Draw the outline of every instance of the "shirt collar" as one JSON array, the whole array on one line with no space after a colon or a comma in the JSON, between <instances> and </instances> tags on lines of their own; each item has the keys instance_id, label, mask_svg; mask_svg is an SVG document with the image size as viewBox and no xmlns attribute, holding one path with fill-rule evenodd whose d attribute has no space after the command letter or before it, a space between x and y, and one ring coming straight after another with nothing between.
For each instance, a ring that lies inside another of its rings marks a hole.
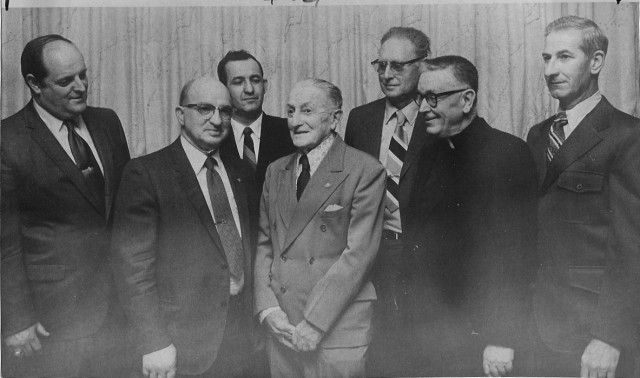
<instances>
[{"instance_id":1,"label":"shirt collar","mask_svg":"<svg viewBox=\"0 0 640 378\"><path fill-rule=\"evenodd\" d=\"M408 105L401 109L406 118L407 122L413 127L418 114L419 108L418 104L414 101L410 101ZM387 99L385 106L384 124L386 125L394 115L398 109Z\"/></svg>"},{"instance_id":2,"label":"shirt collar","mask_svg":"<svg viewBox=\"0 0 640 378\"><path fill-rule=\"evenodd\" d=\"M45 124L52 132L57 133L61 131L63 127L64 122L53 115L46 110L41 106L39 105L37 101L33 100L33 104L36 111ZM73 120L75 120L77 125L80 125L79 118L81 117L77 117Z\"/></svg>"},{"instance_id":3,"label":"shirt collar","mask_svg":"<svg viewBox=\"0 0 640 378\"><path fill-rule=\"evenodd\" d=\"M234 137L237 143L239 142L244 130L246 126L236 121L232 117L231 124L233 129ZM249 126L252 130L256 137L260 140L261 134L261 127L263 116L262 112L259 117L253 122Z\"/></svg>"},{"instance_id":4,"label":"shirt collar","mask_svg":"<svg viewBox=\"0 0 640 378\"><path fill-rule=\"evenodd\" d=\"M571 109L565 111L567 115L568 124L571 130L575 129L580 122L585 118L587 114L591 112L597 105L601 101L602 97L600 91L596 91L593 95L579 103Z\"/></svg>"},{"instance_id":5,"label":"shirt collar","mask_svg":"<svg viewBox=\"0 0 640 378\"><path fill-rule=\"evenodd\" d=\"M310 174L313 174L324 158L327 154L332 145L336 137L336 135L333 131L329 136L322 141L319 145L315 147L307 153L307 157L310 165ZM299 159L303 152L298 152L297 161L299 165Z\"/></svg>"},{"instance_id":6,"label":"shirt collar","mask_svg":"<svg viewBox=\"0 0 640 378\"><path fill-rule=\"evenodd\" d=\"M208 156L208 154L200 150L191 144L185 137L181 135L181 143L190 164L196 175L201 171ZM211 156L218 162L218 166L220 166L220 159L219 150L216 150Z\"/></svg>"}]
</instances>

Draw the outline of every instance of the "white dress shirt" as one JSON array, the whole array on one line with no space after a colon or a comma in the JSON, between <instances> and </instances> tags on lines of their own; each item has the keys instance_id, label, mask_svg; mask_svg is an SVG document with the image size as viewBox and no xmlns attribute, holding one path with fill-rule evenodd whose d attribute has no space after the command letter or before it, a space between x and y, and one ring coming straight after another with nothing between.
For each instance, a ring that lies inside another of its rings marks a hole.
<instances>
[{"instance_id":1,"label":"white dress shirt","mask_svg":"<svg viewBox=\"0 0 640 378\"><path fill-rule=\"evenodd\" d=\"M73 162L77 165L73 156L68 139L68 129L63 124L63 120L58 119L43 108L34 100L33 103L36 111L47 127L52 133L56 139ZM88 129L81 116L79 116L74 119L77 125L76 130L77 134L88 144L93 155L98 164L101 171L104 176L104 169L101 161Z\"/></svg>"},{"instance_id":2,"label":"white dress shirt","mask_svg":"<svg viewBox=\"0 0 640 378\"><path fill-rule=\"evenodd\" d=\"M243 132L246 127L250 127L253 132L251 136L254 146L254 151L256 158L256 162L257 164L259 153L261 133L261 127L263 115L261 114L255 121L248 126L243 125L231 118L231 123L235 140L236 145L240 158L243 159L244 155L244 136Z\"/></svg>"},{"instance_id":3,"label":"white dress shirt","mask_svg":"<svg viewBox=\"0 0 640 378\"><path fill-rule=\"evenodd\" d=\"M563 128L565 137L565 141L579 124L586 116L589 113L595 108L602 98L600 91L598 91L590 97L586 99L579 103L571 109L566 111L568 123Z\"/></svg>"},{"instance_id":4,"label":"white dress shirt","mask_svg":"<svg viewBox=\"0 0 640 378\"><path fill-rule=\"evenodd\" d=\"M207 204L211 216L215 221L215 217L212 206L207 183L207 169L204 165L208 155L194 146L183 136L181 136L181 143L193 170L195 174L202 193ZM235 224L239 235L242 237L238 209L230 182L223 163L220 157L218 150L212 156L217 162L216 171L221 177L230 205ZM244 275L237 280L230 276L230 291L231 295L237 295L242 289L244 285Z\"/></svg>"}]
</instances>

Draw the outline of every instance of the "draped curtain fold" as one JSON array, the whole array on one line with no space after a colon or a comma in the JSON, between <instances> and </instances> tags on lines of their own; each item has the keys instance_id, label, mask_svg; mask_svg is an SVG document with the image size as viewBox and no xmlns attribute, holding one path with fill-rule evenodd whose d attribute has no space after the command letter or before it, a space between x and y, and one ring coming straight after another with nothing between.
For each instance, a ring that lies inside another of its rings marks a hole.
<instances>
[{"instance_id":1,"label":"draped curtain fold","mask_svg":"<svg viewBox=\"0 0 640 378\"><path fill-rule=\"evenodd\" d=\"M61 34L75 42L85 57L90 84L89 101L90 105L113 108L122 119L132 156L140 156L165 147L180 134L174 112L182 85L195 76L207 73L215 75L218 62L230 49L247 49L261 61L269 84L264 107L267 113L283 117L289 90L295 82L306 77L318 77L335 83L343 92L345 117L352 108L381 97L376 73L369 63L377 57L380 37L391 26L410 26L422 30L431 38L433 55L463 55L477 66L480 78L478 111L494 127L523 138L531 126L554 114L558 103L549 96L544 82L542 58L545 25L558 17L573 14L593 19L611 40L600 82L601 91L614 105L631 114L640 115L640 58L638 34L638 3L598 3L446 4L368 6L354 5L328 6L262 6L110 8L14 8L2 13L2 119L16 112L29 100L30 95L20 73L20 54L26 43L37 36L52 33Z\"/></svg>"}]
</instances>

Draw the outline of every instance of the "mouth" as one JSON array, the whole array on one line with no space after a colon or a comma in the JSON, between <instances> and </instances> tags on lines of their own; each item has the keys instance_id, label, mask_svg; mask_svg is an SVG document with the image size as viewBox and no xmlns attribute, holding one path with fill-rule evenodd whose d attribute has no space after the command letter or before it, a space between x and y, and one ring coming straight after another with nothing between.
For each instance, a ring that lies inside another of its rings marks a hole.
<instances>
[{"instance_id":1,"label":"mouth","mask_svg":"<svg viewBox=\"0 0 640 378\"><path fill-rule=\"evenodd\" d=\"M248 102L254 102L260 100L256 97L251 97L253 98L247 98L243 99L243 101Z\"/></svg>"}]
</instances>

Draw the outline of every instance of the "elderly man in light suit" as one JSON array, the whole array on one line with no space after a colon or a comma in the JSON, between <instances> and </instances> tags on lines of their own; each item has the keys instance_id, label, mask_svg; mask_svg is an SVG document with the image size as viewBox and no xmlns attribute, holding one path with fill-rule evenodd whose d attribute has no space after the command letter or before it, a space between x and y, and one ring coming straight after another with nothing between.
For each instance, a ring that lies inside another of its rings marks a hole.
<instances>
[{"instance_id":1,"label":"elderly man in light suit","mask_svg":"<svg viewBox=\"0 0 640 378\"><path fill-rule=\"evenodd\" d=\"M287 110L289 130L298 152L282 158L268 167L261 203L259 235L254 274L255 312L271 334L268 345L272 377L303 377L363 376L366 353L371 335L371 320L376 292L367 275L379 247L382 229L385 174L383 166L371 156L347 146L335 132L342 115L340 90L332 84L319 79L308 79L297 83L291 91Z\"/></svg>"}]
</instances>

